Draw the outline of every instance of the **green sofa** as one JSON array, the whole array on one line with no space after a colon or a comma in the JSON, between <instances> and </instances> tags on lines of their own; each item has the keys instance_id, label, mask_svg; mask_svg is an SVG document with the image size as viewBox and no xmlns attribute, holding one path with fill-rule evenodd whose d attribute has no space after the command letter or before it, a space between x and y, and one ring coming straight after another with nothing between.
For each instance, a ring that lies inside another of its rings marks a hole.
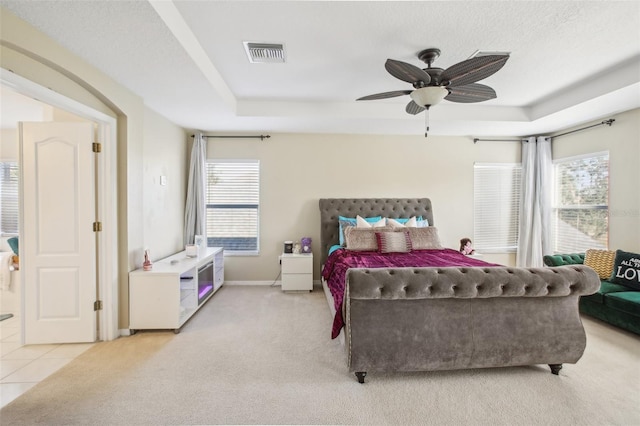
<instances>
[{"instance_id":1,"label":"green sofa","mask_svg":"<svg viewBox=\"0 0 640 426\"><path fill-rule=\"evenodd\" d=\"M596 318L634 333L640 335L640 292L625 286L617 284L601 279L601 287L597 292L591 295L581 297L579 304L580 312ZM543 259L545 265L551 267L575 264L584 264L585 253L569 254L545 255Z\"/></svg>"}]
</instances>

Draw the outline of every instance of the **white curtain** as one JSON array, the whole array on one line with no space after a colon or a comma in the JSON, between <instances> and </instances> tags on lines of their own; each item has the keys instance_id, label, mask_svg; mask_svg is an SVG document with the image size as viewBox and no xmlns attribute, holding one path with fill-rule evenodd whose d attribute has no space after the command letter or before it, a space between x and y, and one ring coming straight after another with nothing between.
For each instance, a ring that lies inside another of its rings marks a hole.
<instances>
[{"instance_id":1,"label":"white curtain","mask_svg":"<svg viewBox=\"0 0 640 426\"><path fill-rule=\"evenodd\" d=\"M194 137L191 153L185 213L184 230L184 244L194 244L194 235L202 235L206 237L206 205L205 201L206 179L206 140L201 133L197 133Z\"/></svg>"},{"instance_id":2,"label":"white curtain","mask_svg":"<svg viewBox=\"0 0 640 426\"><path fill-rule=\"evenodd\" d=\"M542 137L531 137L526 141L522 141L522 185L520 205L518 245L516 264L521 267L543 267L543 255L552 253L551 234L551 215L552 173L551 142L550 138L541 136Z\"/></svg>"}]
</instances>

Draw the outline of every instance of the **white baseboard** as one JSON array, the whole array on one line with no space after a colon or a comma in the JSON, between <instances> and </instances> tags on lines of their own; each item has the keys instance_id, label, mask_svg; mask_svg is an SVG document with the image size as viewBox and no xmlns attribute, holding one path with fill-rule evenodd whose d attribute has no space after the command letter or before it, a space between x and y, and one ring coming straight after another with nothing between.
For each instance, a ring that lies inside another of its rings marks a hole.
<instances>
[{"instance_id":1,"label":"white baseboard","mask_svg":"<svg viewBox=\"0 0 640 426\"><path fill-rule=\"evenodd\" d=\"M281 286L281 280L276 281L224 281L223 285L238 285L259 286L257 285L264 286ZM321 280L314 280L313 283L314 286L321 286Z\"/></svg>"},{"instance_id":2,"label":"white baseboard","mask_svg":"<svg viewBox=\"0 0 640 426\"><path fill-rule=\"evenodd\" d=\"M281 286L281 281L279 280L277 281L224 281L223 284L224 286L229 285L234 286L238 285L243 286L272 286L270 285L277 286Z\"/></svg>"}]
</instances>

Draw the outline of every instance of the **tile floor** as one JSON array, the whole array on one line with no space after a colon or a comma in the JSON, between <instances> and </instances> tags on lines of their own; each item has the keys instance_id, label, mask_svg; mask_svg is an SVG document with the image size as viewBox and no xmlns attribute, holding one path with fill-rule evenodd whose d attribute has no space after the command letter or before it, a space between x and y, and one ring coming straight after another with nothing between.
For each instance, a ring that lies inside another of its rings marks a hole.
<instances>
[{"instance_id":1,"label":"tile floor","mask_svg":"<svg viewBox=\"0 0 640 426\"><path fill-rule=\"evenodd\" d=\"M0 408L6 405L38 383L71 361L90 347L92 343L79 344L21 345L20 340L20 318L15 316L0 322Z\"/></svg>"}]
</instances>

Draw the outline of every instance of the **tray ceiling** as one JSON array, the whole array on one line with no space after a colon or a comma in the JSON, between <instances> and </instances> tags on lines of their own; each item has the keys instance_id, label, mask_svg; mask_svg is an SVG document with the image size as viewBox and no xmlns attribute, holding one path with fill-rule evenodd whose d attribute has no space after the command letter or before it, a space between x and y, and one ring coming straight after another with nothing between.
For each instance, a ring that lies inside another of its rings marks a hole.
<instances>
[{"instance_id":1,"label":"tray ceiling","mask_svg":"<svg viewBox=\"0 0 640 426\"><path fill-rule=\"evenodd\" d=\"M1 6L27 22L143 98L147 106L184 128L209 132L289 132L391 134L423 134L424 114L412 116L403 112L409 97L358 102L354 99L376 92L409 89L410 85L394 78L384 70L385 59L392 58L424 67L415 55L427 47L437 47L443 52L433 65L444 68L470 57L476 50L512 52L508 63L497 73L481 82L495 88L498 98L478 104L458 104L445 101L431 109L430 135L516 136L552 132L640 106L640 1L516 1L415 1L116 1L26 1L0 0ZM243 42L283 44L286 54L285 63L250 63Z\"/></svg>"}]
</instances>

